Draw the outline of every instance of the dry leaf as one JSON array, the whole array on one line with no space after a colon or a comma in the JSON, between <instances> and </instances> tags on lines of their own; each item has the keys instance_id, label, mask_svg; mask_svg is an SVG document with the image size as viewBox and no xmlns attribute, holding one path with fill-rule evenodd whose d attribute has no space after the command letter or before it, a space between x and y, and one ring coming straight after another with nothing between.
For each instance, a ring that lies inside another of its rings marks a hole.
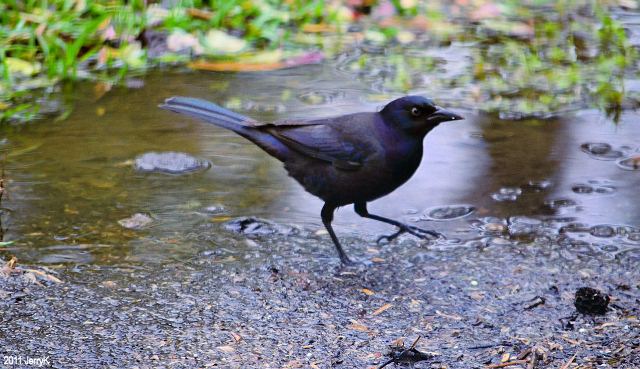
<instances>
[{"instance_id":1,"label":"dry leaf","mask_svg":"<svg viewBox=\"0 0 640 369\"><path fill-rule=\"evenodd\" d=\"M351 320L352 323L351 324L347 326L347 328L358 331L363 332L368 332L369 330L369 328L365 326L354 320Z\"/></svg>"},{"instance_id":2,"label":"dry leaf","mask_svg":"<svg viewBox=\"0 0 640 369\"><path fill-rule=\"evenodd\" d=\"M241 341L242 339L242 337L238 334L234 332L229 332L236 343Z\"/></svg>"},{"instance_id":3,"label":"dry leaf","mask_svg":"<svg viewBox=\"0 0 640 369\"><path fill-rule=\"evenodd\" d=\"M9 269L15 269L15 268L17 264L17 258L14 256L12 256L10 260L6 263L5 267Z\"/></svg>"},{"instance_id":4,"label":"dry leaf","mask_svg":"<svg viewBox=\"0 0 640 369\"><path fill-rule=\"evenodd\" d=\"M63 283L62 280L61 280L54 276L50 274L43 272L39 270L31 269L20 269L21 271L29 273L34 273L32 274L37 275L49 281L51 281L57 283Z\"/></svg>"},{"instance_id":5,"label":"dry leaf","mask_svg":"<svg viewBox=\"0 0 640 369\"><path fill-rule=\"evenodd\" d=\"M321 23L317 24L304 24L302 28L302 32L313 33L336 32L336 27L332 25Z\"/></svg>"},{"instance_id":6,"label":"dry leaf","mask_svg":"<svg viewBox=\"0 0 640 369\"><path fill-rule=\"evenodd\" d=\"M376 310L371 314L374 316L376 316L382 313L393 306L392 304L388 303L385 304Z\"/></svg>"},{"instance_id":7,"label":"dry leaf","mask_svg":"<svg viewBox=\"0 0 640 369\"><path fill-rule=\"evenodd\" d=\"M361 291L362 292L366 295L369 296L371 296L375 294L375 292L371 290L366 288L362 288Z\"/></svg>"},{"instance_id":8,"label":"dry leaf","mask_svg":"<svg viewBox=\"0 0 640 369\"><path fill-rule=\"evenodd\" d=\"M226 345L224 346L218 346L217 349L223 352L228 353L232 353L236 350L231 346Z\"/></svg>"},{"instance_id":9,"label":"dry leaf","mask_svg":"<svg viewBox=\"0 0 640 369\"><path fill-rule=\"evenodd\" d=\"M265 52L255 55L246 56L233 61L196 61L188 64L189 67L197 70L218 71L244 72L265 71L269 71L293 67L302 65L315 64L321 62L324 58L324 54L320 52L309 52L294 56L287 59L283 59L282 53L277 50L273 52Z\"/></svg>"},{"instance_id":10,"label":"dry leaf","mask_svg":"<svg viewBox=\"0 0 640 369\"><path fill-rule=\"evenodd\" d=\"M101 283L101 286L111 289L116 288L117 285L116 284L114 281L106 280Z\"/></svg>"},{"instance_id":11,"label":"dry leaf","mask_svg":"<svg viewBox=\"0 0 640 369\"><path fill-rule=\"evenodd\" d=\"M196 18L209 21L213 16L215 14L211 12L206 10L194 8L188 8L186 11L188 15L192 17L192 18Z\"/></svg>"},{"instance_id":12,"label":"dry leaf","mask_svg":"<svg viewBox=\"0 0 640 369\"><path fill-rule=\"evenodd\" d=\"M454 320L459 321L463 319L460 315L454 314L447 314L442 312L438 310L436 310L436 314L439 316L450 319Z\"/></svg>"}]
</instances>

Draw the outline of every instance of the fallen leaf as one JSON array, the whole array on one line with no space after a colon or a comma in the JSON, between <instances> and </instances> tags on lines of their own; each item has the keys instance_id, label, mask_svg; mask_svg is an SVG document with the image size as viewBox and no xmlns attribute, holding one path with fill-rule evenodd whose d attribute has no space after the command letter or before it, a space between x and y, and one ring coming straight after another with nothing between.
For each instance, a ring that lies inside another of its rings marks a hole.
<instances>
[{"instance_id":1,"label":"fallen leaf","mask_svg":"<svg viewBox=\"0 0 640 369\"><path fill-rule=\"evenodd\" d=\"M407 31L401 31L396 35L396 39L402 44L409 44L416 40L416 36L414 33Z\"/></svg>"},{"instance_id":2,"label":"fallen leaf","mask_svg":"<svg viewBox=\"0 0 640 369\"><path fill-rule=\"evenodd\" d=\"M136 213L130 217L119 220L118 222L122 227L130 229L140 229L152 223L153 219L149 215L141 213Z\"/></svg>"},{"instance_id":3,"label":"fallen leaf","mask_svg":"<svg viewBox=\"0 0 640 369\"><path fill-rule=\"evenodd\" d=\"M403 348L404 346L404 337L400 337L390 343L389 346L394 347Z\"/></svg>"},{"instance_id":4,"label":"fallen leaf","mask_svg":"<svg viewBox=\"0 0 640 369\"><path fill-rule=\"evenodd\" d=\"M218 346L217 349L223 352L227 353L231 353L235 351L235 349L231 346L226 345L224 346Z\"/></svg>"},{"instance_id":5,"label":"fallen leaf","mask_svg":"<svg viewBox=\"0 0 640 369\"><path fill-rule=\"evenodd\" d=\"M366 295L369 296L371 296L375 294L375 292L371 290L366 288L362 288L361 291L362 292Z\"/></svg>"},{"instance_id":6,"label":"fallen leaf","mask_svg":"<svg viewBox=\"0 0 640 369\"><path fill-rule=\"evenodd\" d=\"M248 47L247 41L233 36L219 30L212 29L207 33L202 41L202 46L213 55L226 54L232 54L237 53Z\"/></svg>"},{"instance_id":7,"label":"fallen leaf","mask_svg":"<svg viewBox=\"0 0 640 369\"><path fill-rule=\"evenodd\" d=\"M107 280L102 282L101 285L106 288L112 289L116 287L116 283L113 281Z\"/></svg>"},{"instance_id":8,"label":"fallen leaf","mask_svg":"<svg viewBox=\"0 0 640 369\"><path fill-rule=\"evenodd\" d=\"M17 264L17 258L14 256L12 256L10 260L6 263L5 267L9 269L15 269L15 268Z\"/></svg>"},{"instance_id":9,"label":"fallen leaf","mask_svg":"<svg viewBox=\"0 0 640 369\"><path fill-rule=\"evenodd\" d=\"M286 67L284 64L279 62L275 63L253 63L231 62L219 62L199 61L188 63L189 68L200 70L215 71L244 72L267 71L281 69Z\"/></svg>"},{"instance_id":10,"label":"fallen leaf","mask_svg":"<svg viewBox=\"0 0 640 369\"><path fill-rule=\"evenodd\" d=\"M36 284L41 286L41 283L38 282L36 277L34 273L25 273L21 276L30 283Z\"/></svg>"},{"instance_id":11,"label":"fallen leaf","mask_svg":"<svg viewBox=\"0 0 640 369\"><path fill-rule=\"evenodd\" d=\"M303 33L304 32L311 33L316 33L335 32L337 28L333 25L331 25L323 23L318 23L320 24L304 24L302 28Z\"/></svg>"},{"instance_id":12,"label":"fallen leaf","mask_svg":"<svg viewBox=\"0 0 640 369\"><path fill-rule=\"evenodd\" d=\"M393 305L389 303L387 303L385 304L379 308L375 310L372 314L374 316L376 316L382 313L388 309L392 307L393 307Z\"/></svg>"},{"instance_id":13,"label":"fallen leaf","mask_svg":"<svg viewBox=\"0 0 640 369\"><path fill-rule=\"evenodd\" d=\"M38 275L46 280L51 281L57 283L63 283L63 281L56 277L50 274L43 272L39 270L31 269L19 269L19 270L27 273L28 274Z\"/></svg>"},{"instance_id":14,"label":"fallen leaf","mask_svg":"<svg viewBox=\"0 0 640 369\"><path fill-rule=\"evenodd\" d=\"M368 332L369 330L369 328L362 324L354 320L351 320L352 323L347 326L347 328L358 331L363 332Z\"/></svg>"},{"instance_id":15,"label":"fallen leaf","mask_svg":"<svg viewBox=\"0 0 640 369\"><path fill-rule=\"evenodd\" d=\"M194 8L188 8L186 11L187 13L190 17L205 20L209 20L213 17L214 13L206 10Z\"/></svg>"},{"instance_id":16,"label":"fallen leaf","mask_svg":"<svg viewBox=\"0 0 640 369\"><path fill-rule=\"evenodd\" d=\"M175 31L168 36L166 41L167 47L170 51L177 52L192 49L195 54L198 55L203 53L203 49L195 36L189 33L187 33L181 30L177 30L179 31Z\"/></svg>"},{"instance_id":17,"label":"fallen leaf","mask_svg":"<svg viewBox=\"0 0 640 369\"><path fill-rule=\"evenodd\" d=\"M282 60L282 54L275 52L266 52L257 54L244 56L231 61L204 61L206 60L195 61L188 64L189 67L197 70L218 71L244 72L269 71L310 64L316 64L323 60L324 54L317 52L311 52L298 55Z\"/></svg>"},{"instance_id":18,"label":"fallen leaf","mask_svg":"<svg viewBox=\"0 0 640 369\"><path fill-rule=\"evenodd\" d=\"M285 364L285 368L299 368L303 367L302 362L301 364L299 360L295 360L295 359L290 361Z\"/></svg>"},{"instance_id":19,"label":"fallen leaf","mask_svg":"<svg viewBox=\"0 0 640 369\"><path fill-rule=\"evenodd\" d=\"M447 314L442 312L438 310L436 310L436 315L446 318L454 320L459 321L463 319L460 315L454 314Z\"/></svg>"},{"instance_id":20,"label":"fallen leaf","mask_svg":"<svg viewBox=\"0 0 640 369\"><path fill-rule=\"evenodd\" d=\"M242 339L242 337L238 334L234 332L229 332L236 343L241 341Z\"/></svg>"},{"instance_id":21,"label":"fallen leaf","mask_svg":"<svg viewBox=\"0 0 640 369\"><path fill-rule=\"evenodd\" d=\"M31 76L40 72L41 68L41 64L37 62L31 62L21 59L13 57L6 57L4 60L10 74L18 74L27 77Z\"/></svg>"}]
</instances>

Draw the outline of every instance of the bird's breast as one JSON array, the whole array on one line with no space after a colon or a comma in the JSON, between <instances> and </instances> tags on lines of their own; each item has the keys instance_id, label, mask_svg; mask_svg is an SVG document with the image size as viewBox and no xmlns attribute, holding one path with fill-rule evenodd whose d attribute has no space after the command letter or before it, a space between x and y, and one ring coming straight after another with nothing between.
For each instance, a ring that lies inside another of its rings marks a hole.
<instances>
[{"instance_id":1,"label":"bird's breast","mask_svg":"<svg viewBox=\"0 0 640 369\"><path fill-rule=\"evenodd\" d=\"M415 140L411 140L400 138L391 142L387 142L385 146L385 159L386 165L394 175L395 177L407 179L415 172L421 161L423 152L422 147L422 143Z\"/></svg>"}]
</instances>

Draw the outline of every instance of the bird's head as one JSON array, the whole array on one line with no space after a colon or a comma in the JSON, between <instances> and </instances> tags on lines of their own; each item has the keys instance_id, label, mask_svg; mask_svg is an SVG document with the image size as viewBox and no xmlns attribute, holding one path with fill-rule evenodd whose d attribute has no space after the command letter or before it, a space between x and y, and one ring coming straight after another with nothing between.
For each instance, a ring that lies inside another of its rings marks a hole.
<instances>
[{"instance_id":1,"label":"bird's head","mask_svg":"<svg viewBox=\"0 0 640 369\"><path fill-rule=\"evenodd\" d=\"M423 136L442 122L465 119L463 117L436 105L432 100L421 96L406 96L395 100L387 104L380 113L386 123L401 129L414 136Z\"/></svg>"}]
</instances>

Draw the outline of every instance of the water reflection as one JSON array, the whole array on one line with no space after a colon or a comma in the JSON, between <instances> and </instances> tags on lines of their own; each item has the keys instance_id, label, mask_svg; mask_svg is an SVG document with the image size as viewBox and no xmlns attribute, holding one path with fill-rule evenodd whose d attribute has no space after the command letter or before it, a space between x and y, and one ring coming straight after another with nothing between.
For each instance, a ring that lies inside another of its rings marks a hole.
<instances>
[{"instance_id":1,"label":"water reflection","mask_svg":"<svg viewBox=\"0 0 640 369\"><path fill-rule=\"evenodd\" d=\"M226 247L236 236L217 225L237 216L255 216L316 231L322 229L318 214L322 204L287 176L280 163L235 134L157 109L156 105L170 95L190 95L214 100L244 113L267 120L309 118L375 109L391 98L349 77L344 71L328 66L313 66L291 70L256 74L223 74L151 75L145 78L145 87L136 90L116 89L101 97L90 84L80 85L67 98L76 110L64 121L47 120L20 127L4 127L2 133L8 154L5 166L9 195L2 204L12 210L5 218L8 231L4 239L18 241L3 252L17 255L21 260L48 263L102 263L156 261L193 255L198 248ZM623 115L618 126L602 120L600 113L588 111L577 116L547 121L506 121L465 111L466 121L444 124L426 137L424 161L413 179L390 195L371 204L371 211L465 238L475 234L490 234L520 240L540 236L540 228L555 230L575 222L585 223L585 233L604 247L614 238L601 236L610 228L640 225L640 207L635 200L640 183L639 171L621 169L615 161L594 159L594 154L616 151L631 155L637 148L640 124L632 114ZM212 163L210 169L179 176L160 173L140 173L133 168L133 160L143 153L168 151L183 152ZM360 218L350 209L344 209L336 215L336 227L342 236L355 235L371 239L389 230L387 226ZM117 222L138 213L150 215L154 222L140 229L126 229ZM637 230L623 237L626 243L636 245ZM192 237L195 232L209 232L210 238Z\"/></svg>"}]
</instances>

